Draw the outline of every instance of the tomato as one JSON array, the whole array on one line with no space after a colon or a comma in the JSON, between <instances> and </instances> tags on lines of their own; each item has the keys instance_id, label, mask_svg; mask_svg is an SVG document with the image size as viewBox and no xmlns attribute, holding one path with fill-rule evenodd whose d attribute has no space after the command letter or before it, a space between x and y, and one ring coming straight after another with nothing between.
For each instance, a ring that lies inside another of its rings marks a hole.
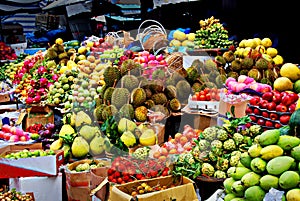
<instances>
[{"instance_id":1,"label":"tomato","mask_svg":"<svg viewBox=\"0 0 300 201\"><path fill-rule=\"evenodd\" d=\"M111 168L109 168L108 171L108 175L110 175L114 174L114 170Z\"/></svg>"},{"instance_id":2,"label":"tomato","mask_svg":"<svg viewBox=\"0 0 300 201\"><path fill-rule=\"evenodd\" d=\"M199 92L200 96L202 95L206 95L206 92L203 90Z\"/></svg>"},{"instance_id":3,"label":"tomato","mask_svg":"<svg viewBox=\"0 0 300 201\"><path fill-rule=\"evenodd\" d=\"M121 173L120 175L120 172L116 171L114 174L115 179L116 178L120 177Z\"/></svg>"},{"instance_id":4,"label":"tomato","mask_svg":"<svg viewBox=\"0 0 300 201\"><path fill-rule=\"evenodd\" d=\"M136 177L139 181L143 176L142 174L136 174L135 178Z\"/></svg>"},{"instance_id":5,"label":"tomato","mask_svg":"<svg viewBox=\"0 0 300 201\"><path fill-rule=\"evenodd\" d=\"M121 184L123 180L121 177L118 177L117 179L117 183Z\"/></svg>"},{"instance_id":6,"label":"tomato","mask_svg":"<svg viewBox=\"0 0 300 201\"><path fill-rule=\"evenodd\" d=\"M210 88L205 88L203 91L207 94L208 93L211 91Z\"/></svg>"},{"instance_id":7,"label":"tomato","mask_svg":"<svg viewBox=\"0 0 300 201\"><path fill-rule=\"evenodd\" d=\"M199 100L200 101L206 101L206 96L204 95L200 95Z\"/></svg>"},{"instance_id":8,"label":"tomato","mask_svg":"<svg viewBox=\"0 0 300 201\"><path fill-rule=\"evenodd\" d=\"M194 101L197 101L198 100L198 96L197 95L193 95L191 99Z\"/></svg>"},{"instance_id":9,"label":"tomato","mask_svg":"<svg viewBox=\"0 0 300 201\"><path fill-rule=\"evenodd\" d=\"M210 101L211 99L211 94L209 93L207 93L205 97L206 99L206 101Z\"/></svg>"}]
</instances>

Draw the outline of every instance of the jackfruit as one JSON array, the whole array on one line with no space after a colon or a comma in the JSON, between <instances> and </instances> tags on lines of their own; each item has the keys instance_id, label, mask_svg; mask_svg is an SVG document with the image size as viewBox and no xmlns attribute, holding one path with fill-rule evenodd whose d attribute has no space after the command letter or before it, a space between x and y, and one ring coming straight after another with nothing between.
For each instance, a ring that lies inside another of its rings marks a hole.
<instances>
[{"instance_id":1,"label":"jackfruit","mask_svg":"<svg viewBox=\"0 0 300 201\"><path fill-rule=\"evenodd\" d=\"M71 147L71 152L73 157L78 158L82 158L86 157L89 152L89 145L87 141L81 136L76 136L74 140Z\"/></svg>"},{"instance_id":2,"label":"jackfruit","mask_svg":"<svg viewBox=\"0 0 300 201\"><path fill-rule=\"evenodd\" d=\"M69 124L64 124L61 128L59 134L60 137L63 136L67 135L65 134L70 134L70 135L75 133L75 131L73 127Z\"/></svg>"},{"instance_id":3,"label":"jackfruit","mask_svg":"<svg viewBox=\"0 0 300 201\"><path fill-rule=\"evenodd\" d=\"M79 127L84 124L91 124L92 122L92 120L88 114L83 111L78 111L80 112L76 113L75 124L76 127Z\"/></svg>"}]
</instances>

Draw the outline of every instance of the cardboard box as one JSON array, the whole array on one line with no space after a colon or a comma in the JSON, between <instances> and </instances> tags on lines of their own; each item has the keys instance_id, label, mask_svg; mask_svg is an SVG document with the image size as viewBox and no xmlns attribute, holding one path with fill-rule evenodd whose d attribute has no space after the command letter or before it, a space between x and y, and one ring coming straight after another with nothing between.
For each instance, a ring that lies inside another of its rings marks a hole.
<instances>
[{"instance_id":1,"label":"cardboard box","mask_svg":"<svg viewBox=\"0 0 300 201\"><path fill-rule=\"evenodd\" d=\"M22 193L32 192L36 201L62 201L63 190L63 177L61 173L56 176L48 177L29 177L11 178L9 179L9 183L10 189L14 188L18 191Z\"/></svg>"},{"instance_id":2,"label":"cardboard box","mask_svg":"<svg viewBox=\"0 0 300 201\"><path fill-rule=\"evenodd\" d=\"M232 104L227 102L224 102L221 98L219 108L219 114L226 116L226 113L229 112L230 112L231 115L233 115L231 111L231 107L234 106L234 115L236 118L240 118L246 115L246 110L248 102L249 101L244 101Z\"/></svg>"},{"instance_id":3,"label":"cardboard box","mask_svg":"<svg viewBox=\"0 0 300 201\"><path fill-rule=\"evenodd\" d=\"M12 152L16 152L24 149L23 145L21 149L16 149L17 145L10 145L0 148L0 178L14 178L19 177L42 176L55 176L58 174L60 166L64 163L64 154L63 150L55 151L56 155L45 156L39 157L35 157L15 159L10 159L4 158L5 155Z\"/></svg>"},{"instance_id":4,"label":"cardboard box","mask_svg":"<svg viewBox=\"0 0 300 201\"><path fill-rule=\"evenodd\" d=\"M104 181L107 176L107 172L111 165L111 162L106 160L100 160L82 159L84 160L77 161L67 165L65 169L66 181L66 186L68 201L92 201L93 197L99 198L100 200L104 201L108 200L109 192L109 183L107 183L100 189L96 192L94 196L90 196L91 191L97 187L103 181ZM93 162L97 163L102 163L105 165L102 167L94 168L89 171L78 172L74 172L71 170L75 170L77 165L85 163L86 162L90 164Z\"/></svg>"},{"instance_id":5,"label":"cardboard box","mask_svg":"<svg viewBox=\"0 0 300 201\"><path fill-rule=\"evenodd\" d=\"M1 95L0 93L0 103L12 101L11 100L10 94L6 93L2 93Z\"/></svg>"},{"instance_id":6,"label":"cardboard box","mask_svg":"<svg viewBox=\"0 0 300 201\"><path fill-rule=\"evenodd\" d=\"M195 185L193 181L188 178L183 176L178 178L181 178L176 182L177 186L165 189L165 190L158 191L139 195L137 195L138 200L140 201L167 200L171 200L176 199L176 201L198 201L197 195L195 189ZM110 198L111 201L129 201L134 200L131 195L132 188L136 188L139 185L144 182L151 186L159 185L161 186L165 185L167 186L173 183L174 176L165 176L167 177L162 177L151 179L144 180L140 180L120 185L116 185L112 187Z\"/></svg>"}]
</instances>

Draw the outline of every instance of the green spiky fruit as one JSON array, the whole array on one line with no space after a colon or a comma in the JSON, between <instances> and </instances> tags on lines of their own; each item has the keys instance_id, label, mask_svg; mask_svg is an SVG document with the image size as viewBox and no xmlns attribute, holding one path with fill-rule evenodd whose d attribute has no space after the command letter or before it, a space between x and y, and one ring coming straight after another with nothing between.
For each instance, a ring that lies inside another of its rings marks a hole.
<instances>
[{"instance_id":1,"label":"green spiky fruit","mask_svg":"<svg viewBox=\"0 0 300 201\"><path fill-rule=\"evenodd\" d=\"M153 94L151 98L154 102L156 105L162 105L166 104L168 100L165 94L163 93L155 93L157 94Z\"/></svg>"},{"instance_id":2,"label":"green spiky fruit","mask_svg":"<svg viewBox=\"0 0 300 201\"><path fill-rule=\"evenodd\" d=\"M130 93L128 89L126 88L115 88L115 89L112 94L111 100L111 104L115 105L117 109L120 109L124 104L129 103Z\"/></svg>"},{"instance_id":3,"label":"green spiky fruit","mask_svg":"<svg viewBox=\"0 0 300 201\"><path fill-rule=\"evenodd\" d=\"M148 110L145 106L140 106L136 108L134 112L134 115L135 119L139 122L145 122L147 120L147 116Z\"/></svg>"},{"instance_id":4,"label":"green spiky fruit","mask_svg":"<svg viewBox=\"0 0 300 201\"><path fill-rule=\"evenodd\" d=\"M120 83L123 88L127 88L130 92L135 88L137 88L139 84L139 81L137 77L133 75L125 75L121 78L120 82L122 83Z\"/></svg>"},{"instance_id":5,"label":"green spiky fruit","mask_svg":"<svg viewBox=\"0 0 300 201\"><path fill-rule=\"evenodd\" d=\"M131 103L134 107L142 106L141 105L145 103L147 96L146 98L146 93L144 89L142 88L136 88L132 90L131 95L131 99L130 97Z\"/></svg>"},{"instance_id":6,"label":"green spiky fruit","mask_svg":"<svg viewBox=\"0 0 300 201\"><path fill-rule=\"evenodd\" d=\"M173 111L179 111L181 109L181 105L180 101L176 98L172 98L174 99L170 100L169 104L169 108Z\"/></svg>"},{"instance_id":7,"label":"green spiky fruit","mask_svg":"<svg viewBox=\"0 0 300 201\"><path fill-rule=\"evenodd\" d=\"M248 57L245 58L241 60L241 65L242 69L251 69L252 68L254 64L254 60L252 58Z\"/></svg>"},{"instance_id":8,"label":"green spiky fruit","mask_svg":"<svg viewBox=\"0 0 300 201\"><path fill-rule=\"evenodd\" d=\"M164 93L169 100L170 100L177 97L176 87L173 85L167 85L164 90Z\"/></svg>"},{"instance_id":9,"label":"green spiky fruit","mask_svg":"<svg viewBox=\"0 0 300 201\"><path fill-rule=\"evenodd\" d=\"M121 73L117 67L113 66L107 66L105 69L103 74L105 83L107 87L113 86L113 85L121 79Z\"/></svg>"},{"instance_id":10,"label":"green spiky fruit","mask_svg":"<svg viewBox=\"0 0 300 201\"><path fill-rule=\"evenodd\" d=\"M115 88L113 87L108 87L107 89L106 87L103 97L104 102L108 105L112 102L111 101L112 94Z\"/></svg>"},{"instance_id":11,"label":"green spiky fruit","mask_svg":"<svg viewBox=\"0 0 300 201\"><path fill-rule=\"evenodd\" d=\"M124 117L128 119L133 119L134 117L134 108L132 104L126 103L128 104L125 104L120 108L119 113L121 118Z\"/></svg>"},{"instance_id":12,"label":"green spiky fruit","mask_svg":"<svg viewBox=\"0 0 300 201\"><path fill-rule=\"evenodd\" d=\"M242 68L241 61L237 59L236 59L232 61L231 64L231 69L236 72L239 72L241 69Z\"/></svg>"}]
</instances>

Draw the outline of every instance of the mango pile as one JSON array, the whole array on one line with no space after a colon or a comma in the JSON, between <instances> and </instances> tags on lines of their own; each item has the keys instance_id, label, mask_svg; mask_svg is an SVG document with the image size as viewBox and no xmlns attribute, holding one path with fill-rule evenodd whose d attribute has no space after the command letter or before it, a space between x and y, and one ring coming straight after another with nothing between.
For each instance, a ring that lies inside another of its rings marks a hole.
<instances>
[{"instance_id":1,"label":"mango pile","mask_svg":"<svg viewBox=\"0 0 300 201\"><path fill-rule=\"evenodd\" d=\"M300 200L300 191L299 187L300 179L299 173L300 165L300 140L298 137L287 135L280 135L280 129L274 129L265 131L257 137L256 137L254 142L247 152L243 153L240 158L240 166L229 168L227 172L230 177L223 181L226 194L223 201L236 200L249 200L262 201L271 188L284 192L282 200L292 201L293 200Z\"/></svg>"}]
</instances>

